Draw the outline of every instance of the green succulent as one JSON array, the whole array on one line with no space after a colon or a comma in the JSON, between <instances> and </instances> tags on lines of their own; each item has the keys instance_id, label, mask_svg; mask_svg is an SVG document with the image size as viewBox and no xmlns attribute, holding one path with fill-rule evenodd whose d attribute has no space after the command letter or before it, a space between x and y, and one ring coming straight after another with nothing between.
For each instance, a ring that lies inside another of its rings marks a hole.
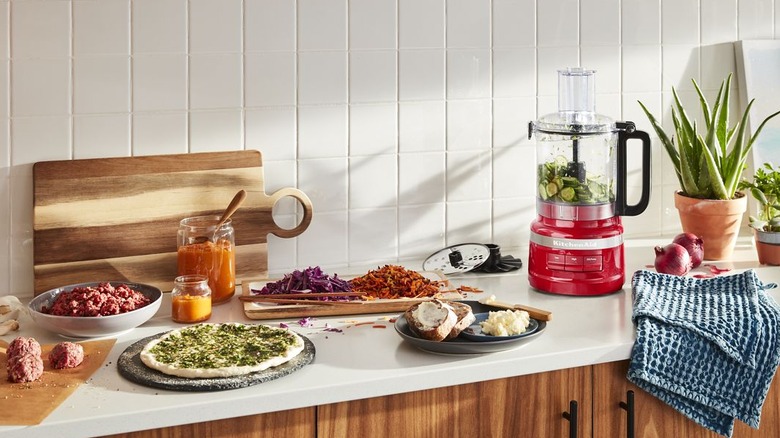
<instances>
[{"instance_id":1,"label":"green succulent","mask_svg":"<svg viewBox=\"0 0 780 438\"><path fill-rule=\"evenodd\" d=\"M752 195L759 203L758 217L750 216L750 226L757 229L770 232L780 232L780 167L775 169L770 163L764 163L762 167L756 170L753 177L753 181L742 180L739 185L740 190L749 189Z\"/></svg>"},{"instance_id":2,"label":"green succulent","mask_svg":"<svg viewBox=\"0 0 780 438\"><path fill-rule=\"evenodd\" d=\"M673 86L672 91L674 101L672 108L672 119L674 126L674 135L668 135L656 118L652 115L641 101L639 103L664 146L673 164L683 194L690 197L705 199L734 199L751 148L766 123L772 118L778 115L780 111L774 113L765 118L752 136L746 131L748 114L755 99L750 101L741 118L733 127L729 127L729 113L731 74L723 81L712 108L708 103L696 81L692 81L698 95L704 120L704 130L695 121L689 118Z\"/></svg>"}]
</instances>

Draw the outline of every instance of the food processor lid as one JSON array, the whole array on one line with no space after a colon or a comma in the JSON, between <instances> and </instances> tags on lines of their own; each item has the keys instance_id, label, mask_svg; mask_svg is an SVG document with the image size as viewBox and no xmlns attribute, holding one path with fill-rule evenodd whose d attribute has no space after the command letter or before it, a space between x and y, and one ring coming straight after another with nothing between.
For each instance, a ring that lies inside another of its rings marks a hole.
<instances>
[{"instance_id":1,"label":"food processor lid","mask_svg":"<svg viewBox=\"0 0 780 438\"><path fill-rule=\"evenodd\" d=\"M595 70L584 69L579 67L558 70L558 112L545 115L531 125L533 130L546 133L567 134L598 134L616 132L617 128L614 120L607 116L595 113Z\"/></svg>"}]
</instances>

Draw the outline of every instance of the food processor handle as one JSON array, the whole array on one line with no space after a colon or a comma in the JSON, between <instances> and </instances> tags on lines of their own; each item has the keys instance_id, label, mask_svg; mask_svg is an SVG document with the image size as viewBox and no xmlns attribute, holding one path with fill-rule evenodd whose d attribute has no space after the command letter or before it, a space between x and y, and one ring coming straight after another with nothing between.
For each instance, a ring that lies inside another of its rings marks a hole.
<instances>
[{"instance_id":1,"label":"food processor handle","mask_svg":"<svg viewBox=\"0 0 780 438\"><path fill-rule=\"evenodd\" d=\"M644 212L648 205L649 201L651 186L650 180L651 170L651 146L649 134L643 131L637 131L633 122L628 121L615 123L618 130L617 167L617 187L615 208L617 216L636 216ZM633 205L627 205L626 194L627 172L627 141L630 139L640 139L642 142L642 190L640 199L638 203Z\"/></svg>"}]
</instances>

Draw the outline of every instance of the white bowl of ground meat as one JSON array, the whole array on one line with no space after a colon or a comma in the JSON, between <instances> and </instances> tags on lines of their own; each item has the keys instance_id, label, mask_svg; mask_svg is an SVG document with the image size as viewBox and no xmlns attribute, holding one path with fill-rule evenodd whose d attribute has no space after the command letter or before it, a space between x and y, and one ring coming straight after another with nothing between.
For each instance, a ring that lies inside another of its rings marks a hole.
<instances>
[{"instance_id":1,"label":"white bowl of ground meat","mask_svg":"<svg viewBox=\"0 0 780 438\"><path fill-rule=\"evenodd\" d=\"M64 336L81 338L110 336L126 332L148 321L159 309L162 298L161 289L148 285L123 281L107 281L75 284L53 289L36 296L29 304L30 313L36 324L50 331Z\"/></svg>"}]
</instances>

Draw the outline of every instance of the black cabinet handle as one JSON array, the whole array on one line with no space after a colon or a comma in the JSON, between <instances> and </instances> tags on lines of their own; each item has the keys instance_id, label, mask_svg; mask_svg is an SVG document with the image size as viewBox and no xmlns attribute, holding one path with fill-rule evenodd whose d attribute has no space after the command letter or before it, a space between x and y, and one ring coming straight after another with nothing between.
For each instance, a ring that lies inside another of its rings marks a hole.
<instances>
[{"instance_id":1,"label":"black cabinet handle","mask_svg":"<svg viewBox=\"0 0 780 438\"><path fill-rule=\"evenodd\" d=\"M626 392L627 402L620 401L619 405L621 408L627 411L627 438L634 438L635 434L634 432L635 424L634 397L634 392L630 390Z\"/></svg>"},{"instance_id":2,"label":"black cabinet handle","mask_svg":"<svg viewBox=\"0 0 780 438\"><path fill-rule=\"evenodd\" d=\"M569 438L577 438L578 420L578 405L576 400L571 400L570 403L568 412L564 411L561 416L566 419L570 422L569 427Z\"/></svg>"}]
</instances>

